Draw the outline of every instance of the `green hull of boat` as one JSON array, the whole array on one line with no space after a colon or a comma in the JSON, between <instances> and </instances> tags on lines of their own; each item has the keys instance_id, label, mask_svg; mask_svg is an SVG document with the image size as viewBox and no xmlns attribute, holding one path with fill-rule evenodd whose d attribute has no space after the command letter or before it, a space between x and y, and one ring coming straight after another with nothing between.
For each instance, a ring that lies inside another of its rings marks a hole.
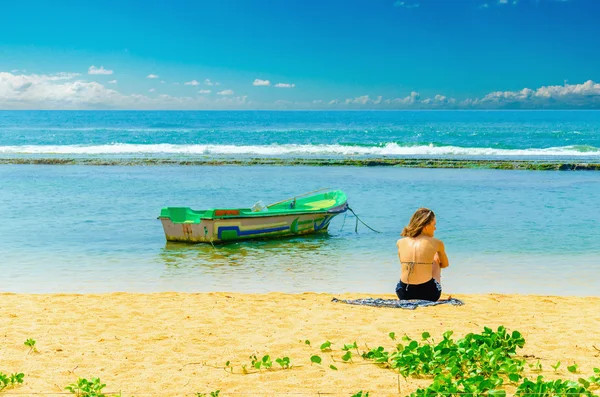
<instances>
[{"instance_id":1,"label":"green hull of boat","mask_svg":"<svg viewBox=\"0 0 600 397\"><path fill-rule=\"evenodd\" d=\"M162 209L159 218L162 223L167 241L175 241L195 243L210 243L214 244L241 240L273 238L323 232L326 232L330 222L335 216L346 211L348 207L346 194L338 190L309 196L289 199L266 207L257 205L252 208L215 208L207 210L194 210L188 207L167 207Z\"/></svg>"}]
</instances>

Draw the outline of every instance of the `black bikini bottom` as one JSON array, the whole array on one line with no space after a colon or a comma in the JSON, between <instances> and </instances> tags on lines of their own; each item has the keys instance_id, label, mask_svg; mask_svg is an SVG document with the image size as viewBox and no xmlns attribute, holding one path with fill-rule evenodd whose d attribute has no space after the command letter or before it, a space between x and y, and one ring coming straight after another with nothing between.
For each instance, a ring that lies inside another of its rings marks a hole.
<instances>
[{"instance_id":1,"label":"black bikini bottom","mask_svg":"<svg viewBox=\"0 0 600 397\"><path fill-rule=\"evenodd\" d=\"M422 284L406 284L401 281L396 285L396 294L400 300L412 300L416 299L432 301L438 301L441 295L442 287L434 278Z\"/></svg>"}]
</instances>

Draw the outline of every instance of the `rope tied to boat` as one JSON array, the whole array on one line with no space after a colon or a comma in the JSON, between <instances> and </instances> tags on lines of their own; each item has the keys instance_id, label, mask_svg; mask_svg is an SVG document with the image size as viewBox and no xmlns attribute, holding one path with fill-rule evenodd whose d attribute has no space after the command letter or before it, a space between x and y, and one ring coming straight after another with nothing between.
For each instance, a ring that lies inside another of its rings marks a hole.
<instances>
[{"instance_id":1,"label":"rope tied to boat","mask_svg":"<svg viewBox=\"0 0 600 397\"><path fill-rule=\"evenodd\" d=\"M352 212L356 219L355 232L356 233L358 233L358 223L359 221L368 228L373 231L377 233L382 233L379 231L374 229L367 224L359 218L359 216L354 212L352 208L348 206L349 207L347 207L350 212Z\"/></svg>"}]
</instances>

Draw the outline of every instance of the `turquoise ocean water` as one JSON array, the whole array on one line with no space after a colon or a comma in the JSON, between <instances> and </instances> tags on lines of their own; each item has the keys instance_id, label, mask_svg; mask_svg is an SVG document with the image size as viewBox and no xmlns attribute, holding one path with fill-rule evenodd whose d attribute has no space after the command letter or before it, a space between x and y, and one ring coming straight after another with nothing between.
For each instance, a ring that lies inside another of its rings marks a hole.
<instances>
[{"instance_id":1,"label":"turquoise ocean water","mask_svg":"<svg viewBox=\"0 0 600 397\"><path fill-rule=\"evenodd\" d=\"M450 293L490 292L561 295L599 295L600 219L600 174L596 172L514 171L475 169L422 169L387 167L245 166L199 166L163 165L145 166L33 165L11 164L0 164L0 291L19 292L197 291L284 292L332 292L392 293L400 272L394 244L413 211L422 205L432 208L438 216L437 236L445 241L452 266L443 272L444 290ZM600 112L565 111L431 112L36 112L0 112L0 159L43 158L92 158L97 159L164 158L168 159L221 158L381 158L406 157L488 159L543 159L600 163ZM216 206L249 206L257 201L272 202L321 187L344 189L355 212L380 235L359 224L357 234L353 215L339 215L332 223L328 234L293 239L240 243L219 247L166 243L157 216L162 206L189 206L200 209Z\"/></svg>"}]
</instances>

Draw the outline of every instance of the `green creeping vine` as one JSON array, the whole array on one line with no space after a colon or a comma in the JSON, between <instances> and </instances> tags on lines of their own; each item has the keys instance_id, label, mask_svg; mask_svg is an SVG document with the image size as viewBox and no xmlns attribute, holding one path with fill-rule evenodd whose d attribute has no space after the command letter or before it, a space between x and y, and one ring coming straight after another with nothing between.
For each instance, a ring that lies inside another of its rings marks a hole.
<instances>
[{"instance_id":1,"label":"green creeping vine","mask_svg":"<svg viewBox=\"0 0 600 397\"><path fill-rule=\"evenodd\" d=\"M14 387L18 384L22 384L23 382L24 374L22 373L14 373L10 375L8 375L2 372L0 372L0 392L5 389Z\"/></svg>"},{"instance_id":2,"label":"green creeping vine","mask_svg":"<svg viewBox=\"0 0 600 397\"><path fill-rule=\"evenodd\" d=\"M588 389L595 383L596 386L600 386L600 378L593 376L587 379L580 378L578 382L558 379L553 381L544 381L542 376L538 376L535 382L525 378L523 382L519 385L515 394L516 397L537 396L543 397L546 396L585 396L592 397L597 396ZM600 372L600 369L596 368L593 370L597 373Z\"/></svg>"},{"instance_id":3,"label":"green creeping vine","mask_svg":"<svg viewBox=\"0 0 600 397\"><path fill-rule=\"evenodd\" d=\"M427 331L422 334L423 344L404 335L403 339L407 344L397 344L396 351L389 353L380 347L362 354L363 359L372 359L377 363L397 370L404 377L426 375L436 375L448 373L454 377L480 376L491 377L501 374L519 374L523 369L525 361L512 358L517 347L522 348L525 342L520 333L515 330L510 336L504 327L499 327L497 333L486 327L482 334L469 334L456 342L451 338L453 331L444 332L442 341L436 344ZM520 379L513 375L511 380L516 381Z\"/></svg>"},{"instance_id":4,"label":"green creeping vine","mask_svg":"<svg viewBox=\"0 0 600 397\"><path fill-rule=\"evenodd\" d=\"M221 390L217 390L209 393L209 396L212 397L219 397L220 391ZM207 397L207 394L205 393L196 393L196 397Z\"/></svg>"},{"instance_id":5,"label":"green creeping vine","mask_svg":"<svg viewBox=\"0 0 600 397\"><path fill-rule=\"evenodd\" d=\"M24 345L29 347L30 349L28 353L34 352L37 353L38 351L36 347L35 346L36 342L34 339L30 338L28 338L24 343Z\"/></svg>"},{"instance_id":6,"label":"green creeping vine","mask_svg":"<svg viewBox=\"0 0 600 397\"><path fill-rule=\"evenodd\" d=\"M486 326L481 334L470 333L456 342L451 338L453 331L444 332L442 341L436 344L428 332L423 332L421 343L406 336L402 338L407 344L398 343L394 352L388 352L381 346L362 353L363 359L371 360L378 365L396 370L404 377L415 376L433 376L433 382L426 388L415 391L409 397L433 397L459 395L466 397L485 396L506 396L506 391L501 388L507 381L518 387L515 396L520 397L569 396L595 396L590 390L600 388L600 369L594 368L595 375L586 379L580 378L578 382L561 380L545 381L543 376L538 376L535 382L522 377L526 361L516 358L516 349L524 346L525 340L517 330L509 334L502 325L496 332ZM529 364L530 369L535 372L542 372L542 367L539 360L534 364ZM577 373L577 364L568 367L569 372ZM342 358L345 362L349 351L347 344L343 349L347 352ZM395 339L395 334L390 332L390 338ZM553 366L555 373L560 363Z\"/></svg>"},{"instance_id":7,"label":"green creeping vine","mask_svg":"<svg viewBox=\"0 0 600 397\"><path fill-rule=\"evenodd\" d=\"M71 384L65 388L65 389L78 397L107 397L103 392L102 394L102 389L107 386L101 382L99 378L94 378L90 381L84 378L79 378L76 384ZM112 396L115 397L121 397L121 394Z\"/></svg>"},{"instance_id":8,"label":"green creeping vine","mask_svg":"<svg viewBox=\"0 0 600 397\"><path fill-rule=\"evenodd\" d=\"M249 367L246 363L241 365L242 373L246 374L250 373L249 369L262 370L262 369L273 370L278 369L273 367L273 361L269 355L264 355L261 360L254 354L249 357L251 361ZM290 369L292 366L291 361L289 357L285 356L286 357L276 358L274 362L280 365L279 369ZM232 373L234 370L234 366L231 361L226 361L224 369Z\"/></svg>"}]
</instances>

